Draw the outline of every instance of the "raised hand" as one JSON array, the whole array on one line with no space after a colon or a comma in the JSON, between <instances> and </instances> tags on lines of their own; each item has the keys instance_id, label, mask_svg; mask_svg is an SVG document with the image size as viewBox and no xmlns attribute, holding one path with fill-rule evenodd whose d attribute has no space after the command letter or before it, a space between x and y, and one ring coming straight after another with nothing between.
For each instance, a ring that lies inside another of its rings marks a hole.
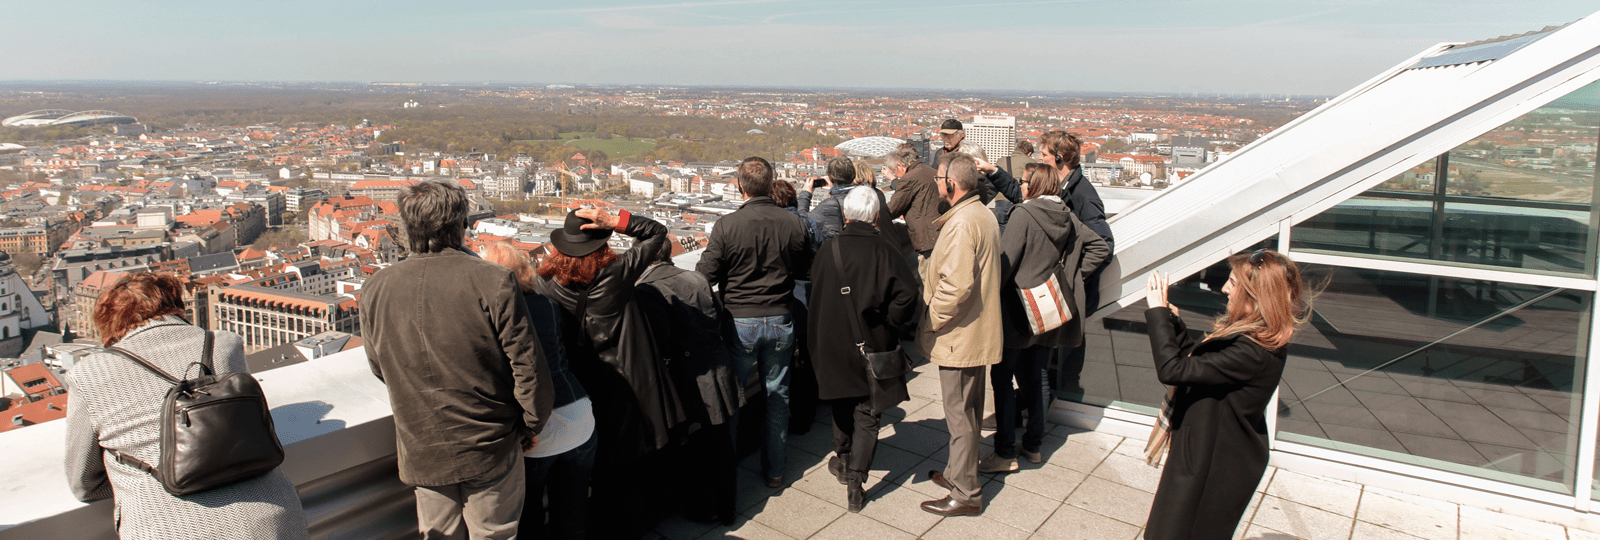
<instances>
[{"instance_id":1,"label":"raised hand","mask_svg":"<svg viewBox=\"0 0 1600 540\"><path fill-rule=\"evenodd\" d=\"M1157 271L1152 273L1148 279L1146 295L1147 307L1151 308L1162 307L1166 307L1171 308L1168 301L1169 276L1166 276Z\"/></svg>"},{"instance_id":2,"label":"raised hand","mask_svg":"<svg viewBox=\"0 0 1600 540\"><path fill-rule=\"evenodd\" d=\"M599 208L584 208L576 211L575 214L579 217L591 220L592 222L581 226L580 229L613 229L618 223L618 218Z\"/></svg>"}]
</instances>

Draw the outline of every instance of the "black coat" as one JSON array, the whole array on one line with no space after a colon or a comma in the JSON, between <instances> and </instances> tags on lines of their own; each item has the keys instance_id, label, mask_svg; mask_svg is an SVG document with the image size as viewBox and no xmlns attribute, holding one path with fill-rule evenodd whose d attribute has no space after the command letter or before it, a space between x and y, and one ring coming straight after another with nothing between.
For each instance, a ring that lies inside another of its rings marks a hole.
<instances>
[{"instance_id":1,"label":"black coat","mask_svg":"<svg viewBox=\"0 0 1600 540\"><path fill-rule=\"evenodd\" d=\"M881 411L906 399L905 379L875 380L868 375L865 360L856 346L852 320L860 320L865 331L864 341L869 352L889 351L914 336L920 298L911 269L897 249L879 236L872 224L848 222L839 236L820 248L811 269L813 281L809 318L809 344L821 399L873 397L875 410ZM850 287L855 311L839 291L846 286ZM833 246L837 243L842 259L842 273L835 262Z\"/></svg>"},{"instance_id":2,"label":"black coat","mask_svg":"<svg viewBox=\"0 0 1600 540\"><path fill-rule=\"evenodd\" d=\"M1162 383L1177 388L1172 407L1171 444L1144 535L1147 540L1199 539L1231 539L1268 464L1269 444L1265 413L1272 395L1278 387L1286 360L1287 348L1267 350L1250 339L1235 335L1196 343L1189 336L1184 322L1168 308L1160 307L1145 311L1157 376Z\"/></svg>"},{"instance_id":3,"label":"black coat","mask_svg":"<svg viewBox=\"0 0 1600 540\"><path fill-rule=\"evenodd\" d=\"M670 430L686 419L679 398L653 341L648 325L635 299L635 284L666 239L667 227L641 215L629 215L622 233L635 238L634 246L598 272L592 284L575 284L570 287L540 276L533 289L561 305L567 318L562 327L583 329L568 334L570 369L591 397L598 430L598 463L626 462L668 444ZM580 318L578 312L580 295L587 295L587 304Z\"/></svg>"},{"instance_id":4,"label":"black coat","mask_svg":"<svg viewBox=\"0 0 1600 540\"><path fill-rule=\"evenodd\" d=\"M685 413L691 419L719 425L731 418L745 402L732 368L732 357L721 338L721 309L703 274L668 264L651 265L638 282L636 292L641 311L647 316L657 349L664 359L683 400Z\"/></svg>"}]
</instances>

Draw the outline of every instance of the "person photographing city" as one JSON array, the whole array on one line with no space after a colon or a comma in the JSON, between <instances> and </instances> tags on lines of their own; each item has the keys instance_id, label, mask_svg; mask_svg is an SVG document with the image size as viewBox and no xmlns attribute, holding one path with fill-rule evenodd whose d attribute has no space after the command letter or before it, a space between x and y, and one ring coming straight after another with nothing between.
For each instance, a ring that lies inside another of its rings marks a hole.
<instances>
[{"instance_id":1,"label":"person photographing city","mask_svg":"<svg viewBox=\"0 0 1600 540\"><path fill-rule=\"evenodd\" d=\"M1312 309L1296 263L1272 250L1259 250L1227 259L1232 273L1221 291L1228 297L1226 313L1215 321L1214 330L1197 344L1191 339L1177 309L1168 302L1169 277L1156 272L1148 279L1146 319L1157 379L1169 388L1158 423L1147 447L1149 463L1159 464L1163 448L1170 447L1143 535L1148 540L1225 539L1232 537L1269 462L1269 443L1266 410L1284 370L1289 342Z\"/></svg>"}]
</instances>

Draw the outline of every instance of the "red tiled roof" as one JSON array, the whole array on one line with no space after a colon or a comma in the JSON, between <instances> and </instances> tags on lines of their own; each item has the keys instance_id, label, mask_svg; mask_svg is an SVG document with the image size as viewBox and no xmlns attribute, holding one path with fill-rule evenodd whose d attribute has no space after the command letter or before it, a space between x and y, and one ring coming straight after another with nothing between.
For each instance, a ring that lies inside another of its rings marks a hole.
<instances>
[{"instance_id":1,"label":"red tiled roof","mask_svg":"<svg viewBox=\"0 0 1600 540\"><path fill-rule=\"evenodd\" d=\"M24 426L17 426L11 421L0 422L0 433L21 427L60 419L65 417L70 394L62 394L47 397L35 402L15 406L4 411L10 419L21 414Z\"/></svg>"}]
</instances>

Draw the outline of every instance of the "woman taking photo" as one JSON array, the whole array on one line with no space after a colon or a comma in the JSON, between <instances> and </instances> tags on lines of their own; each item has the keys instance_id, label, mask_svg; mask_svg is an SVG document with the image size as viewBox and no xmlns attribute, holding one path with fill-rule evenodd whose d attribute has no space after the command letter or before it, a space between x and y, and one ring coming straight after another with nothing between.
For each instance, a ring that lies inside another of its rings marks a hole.
<instances>
[{"instance_id":1,"label":"woman taking photo","mask_svg":"<svg viewBox=\"0 0 1600 540\"><path fill-rule=\"evenodd\" d=\"M1170 444L1170 452L1156 492L1144 537L1148 540L1195 539L1226 539L1232 536L1267 466L1270 452L1265 411L1284 370L1288 345L1296 329L1310 313L1310 302L1297 266L1286 257L1268 249L1233 256L1227 260L1232 272L1222 291L1228 298L1226 313L1216 321L1214 331L1196 344L1176 310L1168 302L1168 278L1154 272L1148 282L1146 319L1158 379L1170 389L1150 445L1150 462L1158 463L1163 444Z\"/></svg>"},{"instance_id":2,"label":"woman taking photo","mask_svg":"<svg viewBox=\"0 0 1600 540\"><path fill-rule=\"evenodd\" d=\"M304 514L294 485L279 468L256 478L181 497L169 494L155 476L111 457L121 453L145 463L160 463L161 416L165 397L174 384L129 359L113 353L99 352L78 363L68 376L71 393L67 414L66 472L74 495L84 502L115 496L114 524L121 539L249 538L298 539L308 538ZM190 365L203 359L208 333L183 320L182 284L172 275L141 272L127 275L103 293L93 309L93 320L106 348L115 345L142 357L172 376L198 371ZM214 333L212 364L217 374L246 371L242 339L228 331Z\"/></svg>"},{"instance_id":3,"label":"woman taking photo","mask_svg":"<svg viewBox=\"0 0 1600 540\"><path fill-rule=\"evenodd\" d=\"M1049 396L1047 362L1058 347L1078 347L1084 340L1082 320L1086 313L1084 278L1098 269L1111 254L1107 242L1080 221L1058 195L1053 169L1038 163L1027 165L1019 182L1024 200L1011 208L1001 240L1001 289L1031 289L1055 278L1073 316L1062 325L1037 335L1032 330L1020 295L1014 292L1001 295L1004 349L1001 362L991 368L996 420L995 451L980 460L978 472L989 473L1013 472L1019 470L1016 430L1020 420L1019 405L1029 413L1020 453L1035 464L1043 462L1041 454ZM1020 387L1022 400L1018 400L1013 378Z\"/></svg>"},{"instance_id":4,"label":"woman taking photo","mask_svg":"<svg viewBox=\"0 0 1600 540\"><path fill-rule=\"evenodd\" d=\"M585 523L589 490L596 448L595 421L590 399L582 386L569 370L560 322L561 307L549 299L532 292L537 279L526 258L507 242L498 242L485 247L484 259L510 269L524 295L530 320L536 331L555 391L552 414L542 431L537 445L525 455L526 495L518 530L518 538L580 540L586 537ZM546 518L546 493L549 505L548 524Z\"/></svg>"},{"instance_id":5,"label":"woman taking photo","mask_svg":"<svg viewBox=\"0 0 1600 540\"><path fill-rule=\"evenodd\" d=\"M871 376L863 352L890 352L914 335L919 294L913 274L896 248L880 237L873 223L881 209L878 195L871 189L855 189L845 196L842 206L846 221L840 234L818 250L811 269L813 284L809 339L821 399L831 401L835 456L829 460L828 468L847 489L848 508L852 512L860 512L865 502L864 484L874 456L882 412L908 399L904 376L881 379Z\"/></svg>"}]
</instances>

